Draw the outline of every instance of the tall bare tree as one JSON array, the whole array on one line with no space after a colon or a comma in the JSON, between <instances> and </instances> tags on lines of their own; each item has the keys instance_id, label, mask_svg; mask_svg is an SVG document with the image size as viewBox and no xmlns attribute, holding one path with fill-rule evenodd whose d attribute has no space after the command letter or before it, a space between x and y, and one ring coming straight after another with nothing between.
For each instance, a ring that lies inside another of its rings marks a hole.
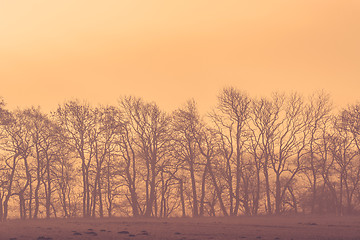
<instances>
[{"instance_id":1,"label":"tall bare tree","mask_svg":"<svg viewBox=\"0 0 360 240\"><path fill-rule=\"evenodd\" d=\"M199 213L199 203L197 185L196 173L200 162L199 157L199 153L197 144L196 139L196 135L198 132L200 122L200 117L194 100L189 100L184 107L177 110L173 113L173 122L172 129L174 133L175 144L177 145L177 156L183 161L185 169L188 169L190 177L192 194L192 215L196 217L203 213Z\"/></svg>"},{"instance_id":2,"label":"tall bare tree","mask_svg":"<svg viewBox=\"0 0 360 240\"><path fill-rule=\"evenodd\" d=\"M317 194L318 182L321 177L320 173L321 165L319 150L319 141L323 140L322 135L323 124L327 122L327 118L329 118L332 107L330 100L330 96L324 92L319 92L310 96L308 106L306 107L305 114L307 114L308 122L306 127L309 132L308 142L309 150L308 148L309 154L308 155L309 161L306 162L305 171L308 180L311 186L312 195L311 198L311 213L315 213L315 210L317 198Z\"/></svg>"},{"instance_id":3,"label":"tall bare tree","mask_svg":"<svg viewBox=\"0 0 360 240\"><path fill-rule=\"evenodd\" d=\"M59 106L55 114L55 118L58 124L63 127L64 131L65 142L69 148L73 150L76 155L80 160L82 176L83 190L82 195L83 199L82 204L83 212L83 216L87 217L91 215L90 195L91 193L90 189L91 181L90 176L91 164L94 159L94 154L95 154L92 134L94 133L96 125L96 117L97 113L95 111L89 104L81 102L77 100L75 101L70 101L65 103L61 106Z\"/></svg>"},{"instance_id":4,"label":"tall bare tree","mask_svg":"<svg viewBox=\"0 0 360 240\"><path fill-rule=\"evenodd\" d=\"M235 88L231 87L227 88L224 88L218 97L218 105L216 110L212 117L215 121L219 131L219 125L225 130L221 131L220 132L222 136L223 148L223 152L227 162L227 175L230 200L230 215L237 215L241 204L241 192L242 176L244 144L248 139L246 128L246 124L249 119L251 101L247 94L242 92ZM230 150L225 150L225 143L227 145L231 144ZM230 160L233 156L235 160L235 164L230 164ZM232 170L233 167L235 171ZM235 199L235 204L233 203Z\"/></svg>"},{"instance_id":5,"label":"tall bare tree","mask_svg":"<svg viewBox=\"0 0 360 240\"><path fill-rule=\"evenodd\" d=\"M155 215L154 208L156 201L156 179L159 173L159 166L166 156L169 139L169 135L168 135L170 120L169 116L160 110L156 104L152 103L145 103L143 100L132 97L126 97L123 101L127 113L130 118L132 127L136 135L136 143L140 150L139 155L142 160L144 160L146 168L146 204L144 212L145 216Z\"/></svg>"}]
</instances>

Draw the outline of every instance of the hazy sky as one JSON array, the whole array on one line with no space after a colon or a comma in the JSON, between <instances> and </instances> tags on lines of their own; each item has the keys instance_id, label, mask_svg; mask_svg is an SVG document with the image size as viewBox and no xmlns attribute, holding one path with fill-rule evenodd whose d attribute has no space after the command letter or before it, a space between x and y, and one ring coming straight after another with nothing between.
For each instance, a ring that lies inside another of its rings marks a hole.
<instances>
[{"instance_id":1,"label":"hazy sky","mask_svg":"<svg viewBox=\"0 0 360 240\"><path fill-rule=\"evenodd\" d=\"M317 89L324 89L331 93L336 104L343 105L360 100L360 1L356 0L293 0L273 1L245 0L228 1L210 0L157 0L153 1L119 0L63 0L59 1L37 0L0 0L0 94L11 108L39 105L47 112L66 100L75 98L86 99L92 103L115 104L120 95L136 95L150 101L155 101L164 109L170 111L182 105L187 99L194 97L202 111L208 111L216 102L216 97L222 87L231 85L246 91L253 96L266 95L275 90L286 91L294 90L307 94Z\"/></svg>"}]
</instances>

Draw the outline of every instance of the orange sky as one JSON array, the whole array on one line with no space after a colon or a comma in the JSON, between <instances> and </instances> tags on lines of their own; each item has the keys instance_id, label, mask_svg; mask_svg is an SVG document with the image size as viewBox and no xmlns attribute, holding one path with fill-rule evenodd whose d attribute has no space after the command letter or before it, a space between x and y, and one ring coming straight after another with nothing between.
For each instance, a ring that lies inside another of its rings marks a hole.
<instances>
[{"instance_id":1,"label":"orange sky","mask_svg":"<svg viewBox=\"0 0 360 240\"><path fill-rule=\"evenodd\" d=\"M216 96L222 87L231 85L246 91L253 96L266 95L275 90L286 91L296 90L305 94L317 89L324 89L332 94L335 104L342 105L360 100L360 1L304 0L293 1L243 0L230 1L206 0L183 0L179 1L159 0L148 1L128 0L64 0L60 1L36 0L0 0L0 96L4 97L9 108L39 105L46 111L55 109L58 103L74 98L86 99L92 103L115 104L120 95L134 95L155 101L164 109L170 111L182 105L188 98L195 97L202 112L208 111L216 102Z\"/></svg>"}]
</instances>

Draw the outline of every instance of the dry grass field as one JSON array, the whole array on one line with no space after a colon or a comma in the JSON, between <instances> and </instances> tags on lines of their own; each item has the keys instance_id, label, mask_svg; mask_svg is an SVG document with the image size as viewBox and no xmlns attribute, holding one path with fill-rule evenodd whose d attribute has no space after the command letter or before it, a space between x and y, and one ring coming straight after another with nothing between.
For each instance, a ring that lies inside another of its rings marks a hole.
<instances>
[{"instance_id":1,"label":"dry grass field","mask_svg":"<svg viewBox=\"0 0 360 240\"><path fill-rule=\"evenodd\" d=\"M304 239L360 239L360 217L312 216L285 216L281 217L267 216L259 216L259 217L195 218L173 218L165 219L143 218L120 218L86 219L81 218L75 219L28 220L24 221L18 220L12 220L0 223L0 239L10 239L14 240L31 239L47 240L54 239L128 239L140 240L153 239L164 240L168 239L181 240L198 240L209 239L220 240L241 239L245 240L252 239L258 240L289 239L297 240Z\"/></svg>"}]
</instances>

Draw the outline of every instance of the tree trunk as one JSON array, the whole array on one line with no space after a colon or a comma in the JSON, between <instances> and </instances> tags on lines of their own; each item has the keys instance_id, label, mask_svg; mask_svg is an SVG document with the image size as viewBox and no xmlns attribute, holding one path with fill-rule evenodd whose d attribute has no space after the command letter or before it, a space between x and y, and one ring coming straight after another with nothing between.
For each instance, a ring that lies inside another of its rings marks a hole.
<instances>
[{"instance_id":1,"label":"tree trunk","mask_svg":"<svg viewBox=\"0 0 360 240\"><path fill-rule=\"evenodd\" d=\"M193 167L193 163L190 163L190 174L192 186L193 200L193 217L197 217L199 215L198 212L198 203L197 198L196 183L194 171Z\"/></svg>"},{"instance_id":2,"label":"tree trunk","mask_svg":"<svg viewBox=\"0 0 360 240\"><path fill-rule=\"evenodd\" d=\"M265 184L266 189L267 205L267 210L268 214L272 214L271 200L270 191L270 187L268 171L268 161L266 156L265 158L264 170Z\"/></svg>"},{"instance_id":3,"label":"tree trunk","mask_svg":"<svg viewBox=\"0 0 360 240\"><path fill-rule=\"evenodd\" d=\"M226 210L225 206L223 202L221 192L216 181L215 175L214 175L211 164L210 159L209 157L207 160L207 162L208 170L210 175L213 182L213 183L217 197L219 201L220 207L224 215L224 216L228 216L228 214Z\"/></svg>"},{"instance_id":4,"label":"tree trunk","mask_svg":"<svg viewBox=\"0 0 360 240\"><path fill-rule=\"evenodd\" d=\"M276 215L280 215L281 211L281 191L280 176L277 172L276 174L276 188L275 192L276 190L275 199L275 211Z\"/></svg>"},{"instance_id":5,"label":"tree trunk","mask_svg":"<svg viewBox=\"0 0 360 240\"><path fill-rule=\"evenodd\" d=\"M181 178L179 181L180 194L180 198L182 209L182 217L185 217L186 215L185 203L184 196L183 184L183 180Z\"/></svg>"},{"instance_id":6,"label":"tree trunk","mask_svg":"<svg viewBox=\"0 0 360 240\"><path fill-rule=\"evenodd\" d=\"M104 216L103 209L102 192L101 185L101 177L99 177L98 184L98 188L99 204L99 216L102 218Z\"/></svg>"},{"instance_id":7,"label":"tree trunk","mask_svg":"<svg viewBox=\"0 0 360 240\"><path fill-rule=\"evenodd\" d=\"M201 191L200 206L199 211L199 215L202 216L204 215L204 201L206 193L206 177L208 168L207 164L204 169L203 175L202 178Z\"/></svg>"},{"instance_id":8,"label":"tree trunk","mask_svg":"<svg viewBox=\"0 0 360 240\"><path fill-rule=\"evenodd\" d=\"M50 160L46 153L46 164L47 182L47 188L46 201L45 205L46 209L46 218L50 218L51 196L52 191L51 186L51 179L50 164Z\"/></svg>"}]
</instances>

